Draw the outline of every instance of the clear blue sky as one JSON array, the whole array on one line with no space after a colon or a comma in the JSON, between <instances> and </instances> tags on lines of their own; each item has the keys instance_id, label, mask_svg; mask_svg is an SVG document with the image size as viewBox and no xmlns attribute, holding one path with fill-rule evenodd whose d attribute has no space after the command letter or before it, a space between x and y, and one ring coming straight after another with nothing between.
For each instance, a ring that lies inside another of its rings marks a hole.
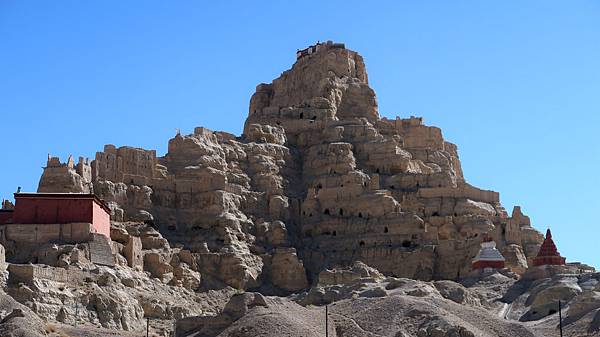
<instances>
[{"instance_id":1,"label":"clear blue sky","mask_svg":"<svg viewBox=\"0 0 600 337\"><path fill-rule=\"evenodd\" d=\"M423 115L427 124L441 127L447 140L457 144L467 180L477 186L498 191L509 213L515 204L521 205L540 231L550 225L560 250L570 261L580 260L600 267L598 251L599 236L600 146L600 1L416 1L407 2L327 1L295 1L259 2L241 1L33 1L1 0L0 7L0 112L1 157L0 195L9 198L19 185L26 191L35 191L48 152L65 159L70 154L92 157L106 143L156 149L161 156L177 127L188 134L198 125L240 134L247 112L249 99L257 83L270 81L293 64L296 50L323 39L339 41L364 55L372 87L377 91L381 116Z\"/></svg>"}]
</instances>

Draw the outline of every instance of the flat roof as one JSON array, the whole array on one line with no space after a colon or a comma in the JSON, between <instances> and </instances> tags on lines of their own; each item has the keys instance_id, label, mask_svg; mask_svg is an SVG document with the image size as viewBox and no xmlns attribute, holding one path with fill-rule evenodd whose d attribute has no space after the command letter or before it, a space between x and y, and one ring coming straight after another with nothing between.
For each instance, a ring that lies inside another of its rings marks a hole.
<instances>
[{"instance_id":1,"label":"flat roof","mask_svg":"<svg viewBox=\"0 0 600 337\"><path fill-rule=\"evenodd\" d=\"M15 201L20 198L50 199L89 199L94 201L102 207L107 213L111 213L110 209L105 202L96 195L92 193L14 193Z\"/></svg>"}]
</instances>

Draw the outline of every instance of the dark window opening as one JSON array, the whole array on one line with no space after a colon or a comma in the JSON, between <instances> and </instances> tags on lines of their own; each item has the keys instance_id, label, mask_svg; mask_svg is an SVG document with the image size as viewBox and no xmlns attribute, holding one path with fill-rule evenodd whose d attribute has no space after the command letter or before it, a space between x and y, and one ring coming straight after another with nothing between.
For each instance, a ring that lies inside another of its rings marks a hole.
<instances>
[{"instance_id":1,"label":"dark window opening","mask_svg":"<svg viewBox=\"0 0 600 337\"><path fill-rule=\"evenodd\" d=\"M456 213L454 213L455 218L457 216L459 215Z\"/></svg>"},{"instance_id":2,"label":"dark window opening","mask_svg":"<svg viewBox=\"0 0 600 337\"><path fill-rule=\"evenodd\" d=\"M321 189L322 188L322 184L319 183L317 186L318 189Z\"/></svg>"},{"instance_id":3,"label":"dark window opening","mask_svg":"<svg viewBox=\"0 0 600 337\"><path fill-rule=\"evenodd\" d=\"M379 174L380 173L380 169L378 167L375 172Z\"/></svg>"},{"instance_id":4,"label":"dark window opening","mask_svg":"<svg viewBox=\"0 0 600 337\"><path fill-rule=\"evenodd\" d=\"M437 211L433 213L432 216L439 216L439 211L438 213Z\"/></svg>"},{"instance_id":5,"label":"dark window opening","mask_svg":"<svg viewBox=\"0 0 600 337\"><path fill-rule=\"evenodd\" d=\"M324 214L329 215L330 213L329 209L325 209L324 212Z\"/></svg>"},{"instance_id":6,"label":"dark window opening","mask_svg":"<svg viewBox=\"0 0 600 337\"><path fill-rule=\"evenodd\" d=\"M384 233L388 233L389 231L388 227L385 227L384 229Z\"/></svg>"},{"instance_id":7,"label":"dark window opening","mask_svg":"<svg viewBox=\"0 0 600 337\"><path fill-rule=\"evenodd\" d=\"M392 185L391 184L390 189L394 190L392 189L395 189L395 187L396 186Z\"/></svg>"},{"instance_id":8,"label":"dark window opening","mask_svg":"<svg viewBox=\"0 0 600 337\"><path fill-rule=\"evenodd\" d=\"M340 208L339 213L340 216L343 216L343 209Z\"/></svg>"},{"instance_id":9,"label":"dark window opening","mask_svg":"<svg viewBox=\"0 0 600 337\"><path fill-rule=\"evenodd\" d=\"M301 112L299 116L300 119L303 119L303 112Z\"/></svg>"},{"instance_id":10,"label":"dark window opening","mask_svg":"<svg viewBox=\"0 0 600 337\"><path fill-rule=\"evenodd\" d=\"M364 241L360 241L359 246L364 246L365 244L365 242Z\"/></svg>"},{"instance_id":11,"label":"dark window opening","mask_svg":"<svg viewBox=\"0 0 600 337\"><path fill-rule=\"evenodd\" d=\"M359 218L362 218L363 217L361 212L359 212L358 215Z\"/></svg>"},{"instance_id":12,"label":"dark window opening","mask_svg":"<svg viewBox=\"0 0 600 337\"><path fill-rule=\"evenodd\" d=\"M311 213L309 213L309 217L312 217L314 215Z\"/></svg>"},{"instance_id":13,"label":"dark window opening","mask_svg":"<svg viewBox=\"0 0 600 337\"><path fill-rule=\"evenodd\" d=\"M336 230L335 232L334 230L332 233L332 236L336 236L337 234Z\"/></svg>"},{"instance_id":14,"label":"dark window opening","mask_svg":"<svg viewBox=\"0 0 600 337\"><path fill-rule=\"evenodd\" d=\"M416 187L419 188L420 186L420 184L418 183L416 183Z\"/></svg>"},{"instance_id":15,"label":"dark window opening","mask_svg":"<svg viewBox=\"0 0 600 337\"><path fill-rule=\"evenodd\" d=\"M412 246L412 242L408 240L406 240L402 242L402 247L407 248L408 248Z\"/></svg>"},{"instance_id":16,"label":"dark window opening","mask_svg":"<svg viewBox=\"0 0 600 337\"><path fill-rule=\"evenodd\" d=\"M443 186L440 184L437 186L441 188Z\"/></svg>"}]
</instances>

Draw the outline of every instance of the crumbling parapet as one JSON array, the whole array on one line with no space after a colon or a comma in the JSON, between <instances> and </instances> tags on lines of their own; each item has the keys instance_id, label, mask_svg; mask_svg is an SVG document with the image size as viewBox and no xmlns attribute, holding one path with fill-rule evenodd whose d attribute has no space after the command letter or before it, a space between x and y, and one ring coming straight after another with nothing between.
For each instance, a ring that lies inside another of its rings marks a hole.
<instances>
[{"instance_id":1,"label":"crumbling parapet","mask_svg":"<svg viewBox=\"0 0 600 337\"><path fill-rule=\"evenodd\" d=\"M143 185L150 184L155 175L155 167L157 163L156 155L156 151L130 147L126 146L117 148L113 145L109 144L104 147L104 152L97 152L95 160L92 163L92 176L96 179L109 180L115 182L123 182L128 184Z\"/></svg>"},{"instance_id":2,"label":"crumbling parapet","mask_svg":"<svg viewBox=\"0 0 600 337\"><path fill-rule=\"evenodd\" d=\"M71 155L64 164L61 162L59 157L55 157L48 154L48 159L38 186L38 192L67 193L90 193L93 191L91 171L91 164L87 158L79 157L79 161L76 166Z\"/></svg>"}]
</instances>

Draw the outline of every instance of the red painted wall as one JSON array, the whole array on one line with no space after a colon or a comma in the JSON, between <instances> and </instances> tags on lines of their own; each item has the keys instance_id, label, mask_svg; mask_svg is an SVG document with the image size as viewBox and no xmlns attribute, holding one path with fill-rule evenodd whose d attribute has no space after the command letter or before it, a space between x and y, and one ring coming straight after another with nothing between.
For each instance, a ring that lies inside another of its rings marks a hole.
<instances>
[{"instance_id":1,"label":"red painted wall","mask_svg":"<svg viewBox=\"0 0 600 337\"><path fill-rule=\"evenodd\" d=\"M478 260L480 261L473 262L472 265L472 269L478 269L491 268L500 269L505 267L505 262L503 261L486 261Z\"/></svg>"},{"instance_id":2,"label":"red painted wall","mask_svg":"<svg viewBox=\"0 0 600 337\"><path fill-rule=\"evenodd\" d=\"M55 224L77 222L93 222L93 207L94 201L90 199L33 198L17 198L15 208L13 219L13 223L18 224Z\"/></svg>"},{"instance_id":3,"label":"red painted wall","mask_svg":"<svg viewBox=\"0 0 600 337\"><path fill-rule=\"evenodd\" d=\"M93 203L93 220L92 225L96 233L102 234L109 238L110 238L110 216L101 206L94 202Z\"/></svg>"},{"instance_id":4,"label":"red painted wall","mask_svg":"<svg viewBox=\"0 0 600 337\"><path fill-rule=\"evenodd\" d=\"M0 224L10 223L13 216L13 212L0 212Z\"/></svg>"}]
</instances>

